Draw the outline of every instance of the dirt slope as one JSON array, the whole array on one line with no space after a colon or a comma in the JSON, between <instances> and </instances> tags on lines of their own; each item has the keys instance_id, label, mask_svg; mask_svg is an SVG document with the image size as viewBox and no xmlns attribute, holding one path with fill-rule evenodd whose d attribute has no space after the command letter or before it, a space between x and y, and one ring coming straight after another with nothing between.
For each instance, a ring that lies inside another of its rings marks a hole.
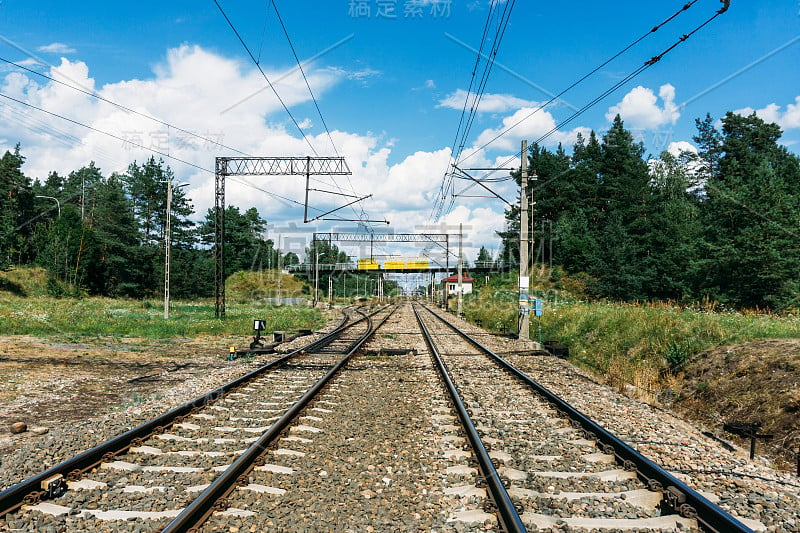
<instances>
[{"instance_id":1,"label":"dirt slope","mask_svg":"<svg viewBox=\"0 0 800 533\"><path fill-rule=\"evenodd\" d=\"M762 422L761 434L774 434L774 439L769 443L758 442L757 449L759 454L766 450L777 466L794 470L800 448L800 339L757 340L741 344L718 347L702 354L686 366L684 375L678 380L676 401L673 407L686 416L699 421L716 435L747 447L750 443L722 431L722 424L729 422Z\"/></svg>"}]
</instances>

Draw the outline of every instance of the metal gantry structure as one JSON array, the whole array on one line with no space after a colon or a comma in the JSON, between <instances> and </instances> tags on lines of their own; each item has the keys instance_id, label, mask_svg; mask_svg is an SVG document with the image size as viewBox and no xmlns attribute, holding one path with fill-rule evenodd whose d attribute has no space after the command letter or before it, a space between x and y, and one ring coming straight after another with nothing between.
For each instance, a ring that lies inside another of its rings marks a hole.
<instances>
[{"instance_id":1,"label":"metal gantry structure","mask_svg":"<svg viewBox=\"0 0 800 533\"><path fill-rule=\"evenodd\" d=\"M215 277L214 289L215 295L215 317L225 318L225 256L224 252L225 230L225 179L231 176L275 176L279 175L298 176L306 176L305 211L304 221L307 221L309 183L312 175L350 175L351 172L343 157L307 157L216 157L215 174L215 238L214 243ZM326 214L351 205L347 204Z\"/></svg>"},{"instance_id":2,"label":"metal gantry structure","mask_svg":"<svg viewBox=\"0 0 800 533\"><path fill-rule=\"evenodd\" d=\"M316 241L341 242L370 242L370 259L372 259L372 245L376 242L401 242L405 243L418 242L424 242L436 244L445 250L446 264L446 270L449 271L449 235L442 233L372 233L344 232L314 232L312 239L312 246L316 251ZM315 305L317 300L319 277L319 265L317 260L313 262L314 273L314 299Z\"/></svg>"}]
</instances>

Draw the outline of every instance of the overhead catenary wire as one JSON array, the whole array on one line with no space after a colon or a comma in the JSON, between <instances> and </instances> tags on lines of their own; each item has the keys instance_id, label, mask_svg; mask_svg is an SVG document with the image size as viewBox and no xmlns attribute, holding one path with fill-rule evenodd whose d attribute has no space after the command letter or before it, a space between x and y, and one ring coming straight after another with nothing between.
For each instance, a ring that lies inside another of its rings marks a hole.
<instances>
[{"instance_id":1,"label":"overhead catenary wire","mask_svg":"<svg viewBox=\"0 0 800 533\"><path fill-rule=\"evenodd\" d=\"M680 9L658 24L613 55L589 72L571 84L556 95L513 124L507 127L482 145L476 148L462 160L455 163L462 162L478 153L546 107L558 100L565 94L579 85L593 75L651 35L673 20L693 6L699 0L691 0Z\"/></svg>"},{"instance_id":2,"label":"overhead catenary wire","mask_svg":"<svg viewBox=\"0 0 800 533\"><path fill-rule=\"evenodd\" d=\"M221 5L218 0L214 0L214 2L239 41L265 80L296 128L300 133L305 142L317 157L319 154L301 126L277 91L274 85L270 80L235 26ZM272 4L284 30L284 26L274 2ZM299 65L300 62L290 41L290 45ZM362 213L360 217L362 223L366 215L362 207ZM308 83L304 72L301 66L301 71L306 82ZM312 93L312 98L317 106L316 99ZM288 32L286 33L287 39L289 39ZM309 85L309 92L311 90ZM327 124L325 126L327 131ZM338 184L335 185L339 188Z\"/></svg>"},{"instance_id":3,"label":"overhead catenary wire","mask_svg":"<svg viewBox=\"0 0 800 533\"><path fill-rule=\"evenodd\" d=\"M188 135L199 140L247 157L252 157L252 154L243 151L225 144L219 141L193 132L166 121L123 105L101 95L96 92L73 85L10 60L0 57L0 61L65 87L81 93L102 102L106 103L126 112L152 121L165 127ZM327 183L311 176L310 180L320 183ZM75 138L74 142L81 142L80 139ZM62 135L68 135L60 132L53 130ZM131 144L126 138L125 142ZM341 189L337 184L337 188Z\"/></svg>"},{"instance_id":4,"label":"overhead catenary wire","mask_svg":"<svg viewBox=\"0 0 800 533\"><path fill-rule=\"evenodd\" d=\"M497 54L512 12L515 2L502 2L498 0L493 0L489 8L475 62L453 142L451 154L453 161L457 162L464 147L476 115ZM453 185L453 178L451 173L445 169L437 199L431 212L430 218L436 220L441 216L448 194ZM501 2L503 6L503 11L499 18L492 43L487 55L483 54L492 22L496 19ZM476 86L476 76L483 57L488 57L480 78Z\"/></svg>"},{"instance_id":5,"label":"overhead catenary wire","mask_svg":"<svg viewBox=\"0 0 800 533\"><path fill-rule=\"evenodd\" d=\"M472 90L478 66L482 57L484 57L483 51L487 34L486 29L495 17L498 9L499 2L493 2L487 17L487 22L481 44L476 55L476 66L473 70L469 88L465 96L464 111L469 101L472 101L469 112L464 120L465 113L463 111L456 134L452 151L452 159L457 162L468 138L473 123L479 109L481 100L498 51L500 43L505 32L514 2L510 3L504 3L504 9L496 30L487 58L481 78L474 92ZM445 208L445 204L448 194L453 188L453 175L445 169L438 203L434 209L435 214L434 219L438 219ZM452 209L452 201L447 210Z\"/></svg>"},{"instance_id":6,"label":"overhead catenary wire","mask_svg":"<svg viewBox=\"0 0 800 533\"><path fill-rule=\"evenodd\" d=\"M294 57L298 68L301 74L312 100L318 115L325 130L329 141L334 152L337 156L340 155L326 121L320 107L319 102L312 89L307 76L302 66L302 63L297 53L286 26L274 0L269 0L273 9ZM368 217L362 206L360 215L351 205L352 212L363 221ZM332 175L331 180L341 194L345 193ZM346 176L351 191L355 192L355 189L349 176Z\"/></svg>"},{"instance_id":7,"label":"overhead catenary wire","mask_svg":"<svg viewBox=\"0 0 800 533\"><path fill-rule=\"evenodd\" d=\"M214 0L214 2L239 41L263 77L285 111L301 135L303 139L315 155L319 155L315 148L308 138L303 129L292 113L266 74L248 46L245 42L234 24L222 7L218 0Z\"/></svg>"},{"instance_id":8,"label":"overhead catenary wire","mask_svg":"<svg viewBox=\"0 0 800 533\"><path fill-rule=\"evenodd\" d=\"M494 7L494 0L491 5L485 21L483 32L476 56L475 62L467 91L452 144L451 157L456 160L456 151L460 137L459 135L467 113L467 107L482 56L482 52L485 44L492 18ZM439 192L435 203L431 213L431 218L438 218L437 210L441 209L440 203L443 203L449 189L449 184L447 179L450 163L444 170Z\"/></svg>"},{"instance_id":9,"label":"overhead catenary wire","mask_svg":"<svg viewBox=\"0 0 800 533\"><path fill-rule=\"evenodd\" d=\"M705 21L687 33L682 35L673 43L659 54L649 59L621 80L592 100L587 104L559 123L546 133L534 141L534 145L541 143L563 127L627 83L657 63L666 55L729 9L730 0L722 0L724 5ZM653 29L657 29L665 24L690 7L695 2L691 2ZM467 158L473 155L501 136L507 134L518 123L505 129L494 139L471 154ZM514 154L499 166L504 167L509 163L515 160L518 156ZM554 97L559 98L565 91ZM533 112L535 113L543 106ZM488 176L494 173L490 172Z\"/></svg>"},{"instance_id":10,"label":"overhead catenary wire","mask_svg":"<svg viewBox=\"0 0 800 533\"><path fill-rule=\"evenodd\" d=\"M271 4L291 50L314 105L320 119L326 132L331 145L337 156L339 153L334 142L327 124L320 108L319 103L311 87L308 79L304 70L300 59L296 52L294 45L281 15L274 0L270 0Z\"/></svg>"},{"instance_id":11,"label":"overhead catenary wire","mask_svg":"<svg viewBox=\"0 0 800 533\"><path fill-rule=\"evenodd\" d=\"M0 97L35 110L108 137L121 141L130 145L161 156L167 159L181 163L207 173L214 175L215 171L156 149L133 141L70 118L23 101L8 95L4 93L0 92ZM306 204L267 190L240 179L233 179L236 181L266 194L273 198L299 206L303 206ZM322 212L322 210L318 208L309 207L309 209Z\"/></svg>"},{"instance_id":12,"label":"overhead catenary wire","mask_svg":"<svg viewBox=\"0 0 800 533\"><path fill-rule=\"evenodd\" d=\"M513 0L504 4L504 10L502 15L491 51L491 55L486 65L478 90L470 116L464 130L458 150L459 157L466 143L473 124L478 112L485 91L489 76L494 65L497 53L501 42L506 30L511 12L515 3ZM451 194L450 202L447 208L448 213L453 208L455 201L455 196Z\"/></svg>"},{"instance_id":13,"label":"overhead catenary wire","mask_svg":"<svg viewBox=\"0 0 800 533\"><path fill-rule=\"evenodd\" d=\"M0 57L0 61L30 73L89 96L98 100L109 104L123 111L139 116L203 141L245 156L251 156L242 151L224 144L218 141L206 137L174 125L165 121L113 101L95 92L78 87L57 79L53 77L7 59Z\"/></svg>"}]
</instances>

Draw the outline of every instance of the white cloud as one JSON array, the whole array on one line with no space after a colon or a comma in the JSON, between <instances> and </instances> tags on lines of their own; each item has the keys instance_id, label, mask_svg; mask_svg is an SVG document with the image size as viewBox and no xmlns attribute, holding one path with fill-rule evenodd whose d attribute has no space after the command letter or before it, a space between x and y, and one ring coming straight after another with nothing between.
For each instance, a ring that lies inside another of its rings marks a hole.
<instances>
[{"instance_id":1,"label":"white cloud","mask_svg":"<svg viewBox=\"0 0 800 533\"><path fill-rule=\"evenodd\" d=\"M436 87L435 81L431 79L427 79L425 83L425 88L430 89L435 89Z\"/></svg>"},{"instance_id":2,"label":"white cloud","mask_svg":"<svg viewBox=\"0 0 800 533\"><path fill-rule=\"evenodd\" d=\"M55 42L50 44L38 47L37 50L42 53L61 54L72 54L76 52L75 49L63 43Z\"/></svg>"},{"instance_id":3,"label":"white cloud","mask_svg":"<svg viewBox=\"0 0 800 533\"><path fill-rule=\"evenodd\" d=\"M611 107L606 114L607 120L611 121L618 113L629 128L653 129L666 124L675 124L680 116L679 108L675 103L675 88L670 83L660 86L658 98L651 89L640 86L634 88L617 104ZM659 106L659 97L663 105Z\"/></svg>"},{"instance_id":4,"label":"white cloud","mask_svg":"<svg viewBox=\"0 0 800 533\"><path fill-rule=\"evenodd\" d=\"M547 135L547 138L542 140L542 145L554 146L560 143L567 145L574 144L578 133L588 136L590 129L583 127L577 127L570 131L560 131L556 129L557 124L552 114L537 107L523 107L511 115L504 118L500 127L487 129L480 134L474 144L478 147L490 142L491 148L509 151L519 150L521 139L527 139L533 141ZM504 133L507 129L514 127L508 133ZM474 148L464 153L469 154Z\"/></svg>"},{"instance_id":5,"label":"white cloud","mask_svg":"<svg viewBox=\"0 0 800 533\"><path fill-rule=\"evenodd\" d=\"M796 96L794 104L788 104L785 111L782 110L782 106L772 103L763 108L756 110L750 107L745 108L735 111L736 114L745 116L750 115L755 112L757 116L769 123L776 123L785 131L787 130L800 128L800 96Z\"/></svg>"},{"instance_id":6,"label":"white cloud","mask_svg":"<svg viewBox=\"0 0 800 533\"><path fill-rule=\"evenodd\" d=\"M495 94L487 93L482 96L478 109L479 112L501 113L525 107L537 107L539 103L532 101L525 100L506 94ZM465 98L469 97L467 110L475 99L475 94L462 89L458 89L440 101L437 107L441 107L453 109L461 111L464 107Z\"/></svg>"},{"instance_id":7,"label":"white cloud","mask_svg":"<svg viewBox=\"0 0 800 533\"><path fill-rule=\"evenodd\" d=\"M676 142L672 142L668 145L667 151L674 156L678 156L685 152L689 152L695 154L699 153L697 147L690 143L686 141L678 141Z\"/></svg>"},{"instance_id":8,"label":"white cloud","mask_svg":"<svg viewBox=\"0 0 800 533\"><path fill-rule=\"evenodd\" d=\"M357 81L365 85L373 78L378 77L382 74L382 72L374 69L366 68L359 71L349 72L347 75L347 79Z\"/></svg>"},{"instance_id":9,"label":"white cloud","mask_svg":"<svg viewBox=\"0 0 800 533\"><path fill-rule=\"evenodd\" d=\"M38 84L19 72L0 76L3 93L117 136L110 137L14 103L0 101L0 153L20 141L26 161L23 171L30 177L44 179L53 169L63 175L95 161L105 175L124 171L132 161L142 162L154 154L136 145L151 147L185 162L167 159L178 181L191 182L187 192L200 219L214 204L214 158L238 154L55 83ZM244 63L221 56L196 46L185 45L168 51L163 61L148 78L122 80L98 87L86 63L64 59L47 73L70 84L87 88L112 101L253 155L276 156L308 155L309 148L287 116L257 70ZM362 204L372 219L386 217L392 224L375 231L413 232L426 224L432 202L451 157L449 148L412 154L392 164L392 136L330 131L339 153L345 157L354 174L348 178L318 176L312 182L312 188L373 196ZM227 180L226 201L243 209L255 206L272 227L288 228L294 222L304 239L314 231L329 231L331 227L353 229L355 222L302 224L305 180L293 175ZM503 204L497 200L465 201L470 214L466 219L481 231L471 238L477 246L497 247L494 231L502 229ZM310 100L301 73L264 70L275 83L282 98L290 108ZM326 92L337 84L347 83L352 74L338 68L322 68L305 72L324 110ZM348 202L350 198L312 191L310 218ZM323 156L333 153L327 133L308 129L309 140ZM331 216L357 218L350 207ZM300 203L286 203L262 191L268 191ZM495 164L480 154L480 164Z\"/></svg>"}]
</instances>

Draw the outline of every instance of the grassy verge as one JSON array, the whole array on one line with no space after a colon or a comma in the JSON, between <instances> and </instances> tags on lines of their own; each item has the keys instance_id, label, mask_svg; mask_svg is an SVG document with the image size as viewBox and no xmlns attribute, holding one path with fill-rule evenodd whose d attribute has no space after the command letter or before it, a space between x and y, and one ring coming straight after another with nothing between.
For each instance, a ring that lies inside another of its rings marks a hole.
<instances>
[{"instance_id":1,"label":"grassy verge","mask_svg":"<svg viewBox=\"0 0 800 533\"><path fill-rule=\"evenodd\" d=\"M640 391L653 395L689 362L706 350L721 345L770 338L800 338L800 318L791 314L781 315L741 312L714 312L710 309L696 308L691 309L664 303L633 304L580 301L562 286L570 280L552 281L552 277L544 276L534 282L534 295L545 298L544 313L542 317L542 337L570 347L570 361L603 377L610 383L623 388L627 383L636 386ZM515 275L507 275L478 288L477 292L467 298L464 312L467 319L496 333L517 332L517 295ZM536 320L531 318L531 334L535 336Z\"/></svg>"},{"instance_id":2,"label":"grassy verge","mask_svg":"<svg viewBox=\"0 0 800 533\"><path fill-rule=\"evenodd\" d=\"M689 309L661 303L639 304L617 304L598 302L564 304L546 311L542 319L544 337L569 346L571 361L600 373L610 382L621 386L627 382L652 393L673 374L678 372L701 353L716 346L769 338L800 338L800 321L797 317L746 313L720 313Z\"/></svg>"},{"instance_id":3,"label":"grassy verge","mask_svg":"<svg viewBox=\"0 0 800 533\"><path fill-rule=\"evenodd\" d=\"M222 320L214 318L214 301L173 302L169 320L163 319L163 306L161 302L110 299L104 298L60 299L42 297L30 298L0 295L0 334L4 335L75 336L126 336L156 338L193 337L208 335L239 335L252 333L253 319L265 319L269 331L319 327L323 322L322 313L308 307L284 306L267 306L262 303L234 303L226 306L226 318Z\"/></svg>"},{"instance_id":4,"label":"grassy verge","mask_svg":"<svg viewBox=\"0 0 800 533\"><path fill-rule=\"evenodd\" d=\"M251 334L254 319L266 320L268 332L279 330L293 330L319 327L325 322L322 313L309 307L297 306L275 306L258 301L259 297L270 292L275 281L258 273L235 274L228 280L226 320L214 319L214 301L172 301L169 321L163 319L163 302L158 300L133 300L92 297L80 298L56 298L46 295L47 272L40 268L19 268L0 273L0 335L29 335L70 337L115 336L140 337L158 339L179 337L220 336ZM291 291L302 292L302 283L285 274L282 278L286 295Z\"/></svg>"}]
</instances>

